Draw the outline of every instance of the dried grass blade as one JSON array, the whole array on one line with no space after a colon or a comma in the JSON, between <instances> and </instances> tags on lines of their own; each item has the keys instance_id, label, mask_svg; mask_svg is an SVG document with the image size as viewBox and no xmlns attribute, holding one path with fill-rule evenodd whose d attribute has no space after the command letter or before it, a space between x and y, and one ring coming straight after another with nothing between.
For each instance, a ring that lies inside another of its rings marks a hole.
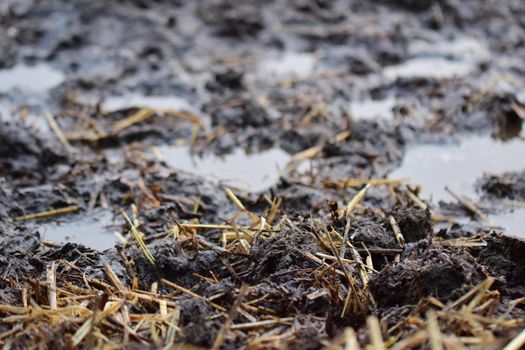
<instances>
[{"instance_id":1,"label":"dried grass blade","mask_svg":"<svg viewBox=\"0 0 525 350\"><path fill-rule=\"evenodd\" d=\"M133 223L129 217L123 209L121 209L121 213L130 227L133 236L137 242L147 260L153 265L155 265L155 260L153 256L149 251L140 234L135 227Z\"/></svg>"}]
</instances>

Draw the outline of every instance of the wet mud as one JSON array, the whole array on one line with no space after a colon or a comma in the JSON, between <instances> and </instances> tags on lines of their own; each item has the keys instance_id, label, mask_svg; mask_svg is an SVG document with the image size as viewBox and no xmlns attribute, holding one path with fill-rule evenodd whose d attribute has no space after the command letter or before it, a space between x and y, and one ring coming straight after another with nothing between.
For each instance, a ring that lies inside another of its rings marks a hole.
<instances>
[{"instance_id":1,"label":"wet mud","mask_svg":"<svg viewBox=\"0 0 525 350\"><path fill-rule=\"evenodd\" d=\"M525 109L523 48L525 5L518 1L247 1L118 1L114 3L16 0L0 5L0 183L0 345L15 348L165 347L231 349L344 349L356 344L378 348L422 348L499 348L523 338L525 283L525 166L523 162Z\"/></svg>"}]
</instances>

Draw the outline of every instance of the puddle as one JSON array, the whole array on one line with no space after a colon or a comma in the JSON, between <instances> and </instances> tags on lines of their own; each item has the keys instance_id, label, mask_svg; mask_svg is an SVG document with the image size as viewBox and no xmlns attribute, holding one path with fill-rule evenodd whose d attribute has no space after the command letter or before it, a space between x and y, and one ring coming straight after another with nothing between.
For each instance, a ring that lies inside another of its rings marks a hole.
<instances>
[{"instance_id":1,"label":"puddle","mask_svg":"<svg viewBox=\"0 0 525 350\"><path fill-rule=\"evenodd\" d=\"M54 242L65 243L71 242L78 243L97 250L103 250L111 248L118 242L116 237L113 233L111 226L115 224L111 212L101 212L87 216L82 216L78 215L70 218L66 218L62 221L47 223L38 227L42 239L49 240Z\"/></svg>"},{"instance_id":2,"label":"puddle","mask_svg":"<svg viewBox=\"0 0 525 350\"><path fill-rule=\"evenodd\" d=\"M412 57L400 65L391 66L384 69L384 75L390 79L415 79L419 78L434 79L448 79L465 76L474 70L477 64L490 59L490 52L485 44L469 37L462 37L448 40L440 38L433 38L427 41L420 40L411 44L408 51Z\"/></svg>"},{"instance_id":3,"label":"puddle","mask_svg":"<svg viewBox=\"0 0 525 350\"><path fill-rule=\"evenodd\" d=\"M101 105L102 110L107 113L113 112L118 110L135 107L158 109L163 109L180 110L191 111L194 109L188 101L182 98L175 96L146 96L138 94L129 94L131 95L115 96L105 98Z\"/></svg>"},{"instance_id":4,"label":"puddle","mask_svg":"<svg viewBox=\"0 0 525 350\"><path fill-rule=\"evenodd\" d=\"M413 56L436 56L449 57L465 61L478 62L490 59L490 54L487 45L471 37L458 37L448 40L444 40L441 38L434 38L428 41L420 40L414 41L409 45L408 52Z\"/></svg>"},{"instance_id":5,"label":"puddle","mask_svg":"<svg viewBox=\"0 0 525 350\"><path fill-rule=\"evenodd\" d=\"M386 67L384 70L384 76L392 80L399 79L416 79L420 78L431 79L449 79L457 77L462 77L471 72L475 68L474 64L460 61L452 60L441 57L417 57L408 60L399 65Z\"/></svg>"},{"instance_id":6,"label":"puddle","mask_svg":"<svg viewBox=\"0 0 525 350\"><path fill-rule=\"evenodd\" d=\"M525 239L525 208L517 208L510 211L493 215L490 217L492 225L504 228L506 232L512 235L520 237Z\"/></svg>"},{"instance_id":7,"label":"puddle","mask_svg":"<svg viewBox=\"0 0 525 350\"><path fill-rule=\"evenodd\" d=\"M293 78L297 78L301 79L309 77L314 71L316 60L315 56L313 54L305 53L286 52L280 56L267 58L259 63L258 72L259 70L259 76L264 80L278 81Z\"/></svg>"},{"instance_id":8,"label":"puddle","mask_svg":"<svg viewBox=\"0 0 525 350\"><path fill-rule=\"evenodd\" d=\"M0 100L0 121L9 121L13 119L12 107L11 107L10 103L1 99Z\"/></svg>"},{"instance_id":9,"label":"puddle","mask_svg":"<svg viewBox=\"0 0 525 350\"><path fill-rule=\"evenodd\" d=\"M477 136L463 139L460 143L449 145L418 145L408 149L401 167L390 174L392 178L408 178L411 184L420 185L422 190L421 197L426 199L431 197L435 203L441 200L449 202L455 200L443 189L447 186L459 193L474 199L478 198L475 188L475 181L485 173L497 174L525 169L525 141L518 139L514 139L507 142L503 142L486 137ZM521 232L525 226L525 210L515 209L515 211L491 216L491 224L503 227L511 233Z\"/></svg>"},{"instance_id":10,"label":"puddle","mask_svg":"<svg viewBox=\"0 0 525 350\"><path fill-rule=\"evenodd\" d=\"M46 64L27 65L23 64L19 64L10 69L0 70L0 92L6 92L17 88L25 91L36 92L44 92L62 83L64 79L64 74L60 71Z\"/></svg>"},{"instance_id":11,"label":"puddle","mask_svg":"<svg viewBox=\"0 0 525 350\"><path fill-rule=\"evenodd\" d=\"M397 103L393 97L389 97L381 100L367 100L351 102L350 105L350 112L353 119L359 120L392 119L394 116L393 109Z\"/></svg>"},{"instance_id":12,"label":"puddle","mask_svg":"<svg viewBox=\"0 0 525 350\"><path fill-rule=\"evenodd\" d=\"M465 195L475 196L474 182L486 172L496 174L511 171L520 171L525 169L525 142L516 139L507 142L503 142L486 137L477 136L464 139L459 144L445 145L418 145L408 149L402 164L400 168L391 173L392 178L402 177L411 179L414 183L422 186L423 197L431 195L434 200L451 200L450 196L443 188L448 186Z\"/></svg>"},{"instance_id":13,"label":"puddle","mask_svg":"<svg viewBox=\"0 0 525 350\"><path fill-rule=\"evenodd\" d=\"M288 163L291 159L291 156L279 148L274 148L263 152L250 154L241 149L237 149L232 153L221 157L209 155L203 157L195 156L191 156L188 146L161 146L160 149L167 162L171 167L199 175L226 186L230 186L236 188L247 191L254 192L262 191L274 185L279 179L280 172Z\"/></svg>"}]
</instances>

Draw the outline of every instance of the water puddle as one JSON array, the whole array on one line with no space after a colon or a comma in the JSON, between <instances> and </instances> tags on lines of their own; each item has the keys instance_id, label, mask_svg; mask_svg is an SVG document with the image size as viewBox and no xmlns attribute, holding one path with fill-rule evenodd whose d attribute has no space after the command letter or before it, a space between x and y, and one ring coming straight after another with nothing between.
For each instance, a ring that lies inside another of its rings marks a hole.
<instances>
[{"instance_id":1,"label":"water puddle","mask_svg":"<svg viewBox=\"0 0 525 350\"><path fill-rule=\"evenodd\" d=\"M490 54L486 45L473 38L467 37L461 37L452 39L432 38L426 41L420 40L416 41L410 45L408 51L412 57L403 63L395 66L391 66L384 69L384 75L389 79L415 79L419 78L428 79L448 79L462 77L475 70L477 64L490 59Z\"/></svg>"},{"instance_id":2,"label":"water puddle","mask_svg":"<svg viewBox=\"0 0 525 350\"><path fill-rule=\"evenodd\" d=\"M417 57L408 60L401 64L394 66L390 66L384 69L384 75L389 79L395 80L396 79L449 79L457 77L462 77L468 74L474 69L474 65L470 63L448 59L441 57Z\"/></svg>"},{"instance_id":3,"label":"water puddle","mask_svg":"<svg viewBox=\"0 0 525 350\"><path fill-rule=\"evenodd\" d=\"M117 243L117 239L113 232L112 228L115 224L113 215L109 211L104 211L99 213L86 216L78 216L66 218L62 221L46 223L38 227L42 239L62 243L77 243L101 251L112 247Z\"/></svg>"},{"instance_id":4,"label":"water puddle","mask_svg":"<svg viewBox=\"0 0 525 350\"><path fill-rule=\"evenodd\" d=\"M503 142L486 137L477 136L463 139L459 144L437 145L432 144L426 145L419 145L408 149L401 167L389 174L393 178L408 178L410 183L420 185L422 190L421 197L426 199L431 197L435 203L441 200L449 202L454 200L445 189L445 185L459 193L475 200L477 196L474 182L485 173L498 174L506 172L519 171L525 169L525 141L518 139L514 139L507 142ZM510 233L521 234L525 237L523 230L525 226L525 209L518 208L511 212L491 216L491 224L505 228Z\"/></svg>"},{"instance_id":5,"label":"water puddle","mask_svg":"<svg viewBox=\"0 0 525 350\"><path fill-rule=\"evenodd\" d=\"M280 81L293 78L300 79L308 78L314 71L316 63L316 59L313 54L305 53L288 52L276 57L269 57L260 62L258 68L259 75L263 80Z\"/></svg>"},{"instance_id":6,"label":"water puddle","mask_svg":"<svg viewBox=\"0 0 525 350\"><path fill-rule=\"evenodd\" d=\"M388 97L388 98L377 100L370 99L370 100L355 101L350 103L350 112L353 119L360 120L371 120L384 119L388 120L393 119L394 116L393 109L397 103L393 97Z\"/></svg>"},{"instance_id":7,"label":"water puddle","mask_svg":"<svg viewBox=\"0 0 525 350\"><path fill-rule=\"evenodd\" d=\"M123 109L135 107L142 108L149 108L163 110L168 110L166 109L181 111L179 110L190 111L194 109L189 101L177 96L148 96L137 94L129 94L131 95L115 96L105 98L101 105L102 110L107 113L109 113Z\"/></svg>"},{"instance_id":8,"label":"water puddle","mask_svg":"<svg viewBox=\"0 0 525 350\"><path fill-rule=\"evenodd\" d=\"M280 172L291 161L291 156L279 148L275 148L258 153L249 154L241 149L236 149L233 153L220 157L211 155L207 155L202 157L196 156L191 156L188 146L160 146L160 150L166 161L171 167L202 176L211 180L216 181L223 185L232 187L247 191L254 192L262 191L267 189L279 181Z\"/></svg>"},{"instance_id":9,"label":"water puddle","mask_svg":"<svg viewBox=\"0 0 525 350\"><path fill-rule=\"evenodd\" d=\"M490 217L492 226L503 227L507 233L520 237L525 238L525 208L518 208L502 213L497 214Z\"/></svg>"},{"instance_id":10,"label":"water puddle","mask_svg":"<svg viewBox=\"0 0 525 350\"><path fill-rule=\"evenodd\" d=\"M433 38L427 41L419 40L411 42L407 51L413 56L439 56L452 58L464 61L478 62L490 59L490 54L487 45L471 37L457 37L449 40L444 40L441 38Z\"/></svg>"},{"instance_id":11,"label":"water puddle","mask_svg":"<svg viewBox=\"0 0 525 350\"><path fill-rule=\"evenodd\" d=\"M7 101L0 99L0 121L9 121L13 119L12 106Z\"/></svg>"},{"instance_id":12,"label":"water puddle","mask_svg":"<svg viewBox=\"0 0 525 350\"><path fill-rule=\"evenodd\" d=\"M42 64L31 65L19 64L10 69L0 70L0 92L6 92L17 88L24 91L35 92L44 92L61 84L64 80L64 74L60 71L46 64Z\"/></svg>"}]
</instances>

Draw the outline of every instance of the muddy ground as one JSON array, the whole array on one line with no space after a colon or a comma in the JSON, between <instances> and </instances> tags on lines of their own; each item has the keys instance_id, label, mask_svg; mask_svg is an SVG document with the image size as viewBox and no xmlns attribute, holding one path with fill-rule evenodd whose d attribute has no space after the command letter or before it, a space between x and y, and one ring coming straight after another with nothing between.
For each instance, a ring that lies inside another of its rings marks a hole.
<instances>
[{"instance_id":1,"label":"muddy ground","mask_svg":"<svg viewBox=\"0 0 525 350\"><path fill-rule=\"evenodd\" d=\"M0 344L9 348L90 348L96 346L171 348L242 348L349 349L370 345L375 348L501 348L515 338L514 350L523 344L525 281L525 222L520 214L525 206L524 137L521 126L525 117L525 4L521 1L334 1L330 0L258 1L62 1L12 0L0 3ZM440 188L429 193L424 179L397 180L396 175L426 173L416 166L425 163L426 155L411 162L411 150L430 144L438 147L436 159L428 150L428 181ZM475 166L460 158L457 167L446 167L443 147L460 143L461 147L450 151L453 156L468 146ZM466 172L468 184L453 182ZM452 193L438 193L451 183Z\"/></svg>"}]
</instances>

